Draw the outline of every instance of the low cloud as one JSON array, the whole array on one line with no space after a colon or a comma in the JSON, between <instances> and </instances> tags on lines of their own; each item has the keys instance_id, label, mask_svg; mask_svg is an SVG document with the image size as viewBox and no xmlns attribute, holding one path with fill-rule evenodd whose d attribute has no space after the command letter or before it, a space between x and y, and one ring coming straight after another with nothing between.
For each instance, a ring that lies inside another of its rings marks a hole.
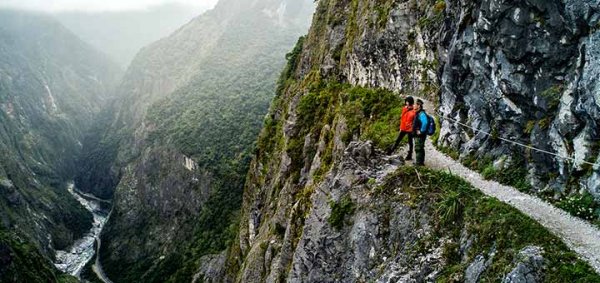
<instances>
[{"instance_id":1,"label":"low cloud","mask_svg":"<svg viewBox=\"0 0 600 283\"><path fill-rule=\"evenodd\" d=\"M150 8L154 6L172 3L178 3L193 6L199 9L207 9L211 8L216 4L217 0L49 0L0 0L0 8L7 8L29 10L49 12L76 11L98 12L107 11L140 10Z\"/></svg>"}]
</instances>

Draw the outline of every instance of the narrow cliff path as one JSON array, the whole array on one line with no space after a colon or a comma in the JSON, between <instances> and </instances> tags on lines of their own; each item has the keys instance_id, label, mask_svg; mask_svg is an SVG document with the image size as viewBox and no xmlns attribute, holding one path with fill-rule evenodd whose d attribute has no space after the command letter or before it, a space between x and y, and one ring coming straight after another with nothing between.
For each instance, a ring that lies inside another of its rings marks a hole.
<instances>
[{"instance_id":1,"label":"narrow cliff path","mask_svg":"<svg viewBox=\"0 0 600 283\"><path fill-rule=\"evenodd\" d=\"M445 155L434 147L431 141L428 139L426 145L426 158L425 165L431 168L441 170L448 170L453 174L461 177L488 196L494 197L514 207L539 223L559 238L572 250L578 254L581 258L587 262L600 274L600 230L588 223L580 219L576 218L546 202L536 197L521 192L514 188L500 184L494 181L486 180L478 173L464 166L459 162Z\"/></svg>"}]
</instances>

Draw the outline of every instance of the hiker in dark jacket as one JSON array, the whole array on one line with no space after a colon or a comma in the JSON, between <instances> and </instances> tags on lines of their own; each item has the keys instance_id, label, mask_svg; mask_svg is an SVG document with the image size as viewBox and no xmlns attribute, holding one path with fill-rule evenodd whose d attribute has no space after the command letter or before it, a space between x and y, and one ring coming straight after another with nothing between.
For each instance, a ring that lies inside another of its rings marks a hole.
<instances>
[{"instance_id":1,"label":"hiker in dark jacket","mask_svg":"<svg viewBox=\"0 0 600 283\"><path fill-rule=\"evenodd\" d=\"M413 144L413 122L416 114L413 108L414 102L414 97L408 96L405 100L405 105L402 110L400 118L400 122L399 129L400 131L398 136L393 147L388 150L388 155L394 152L403 138L408 135L408 141L409 149L405 160L412 160Z\"/></svg>"},{"instance_id":2,"label":"hiker in dark jacket","mask_svg":"<svg viewBox=\"0 0 600 283\"><path fill-rule=\"evenodd\" d=\"M420 166L424 166L425 152L425 148L426 134L428 123L428 119L427 115L423 109L423 101L418 98L414 108L416 113L415 118L413 124L413 134L415 138L415 148L416 158L415 165Z\"/></svg>"}]
</instances>

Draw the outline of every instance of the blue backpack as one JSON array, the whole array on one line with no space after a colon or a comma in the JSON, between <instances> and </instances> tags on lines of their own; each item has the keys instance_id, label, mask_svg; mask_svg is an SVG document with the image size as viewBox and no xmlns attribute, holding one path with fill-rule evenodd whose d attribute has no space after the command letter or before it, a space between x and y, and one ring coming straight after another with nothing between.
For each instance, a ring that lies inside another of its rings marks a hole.
<instances>
[{"instance_id":1,"label":"blue backpack","mask_svg":"<svg viewBox=\"0 0 600 283\"><path fill-rule=\"evenodd\" d=\"M426 134L431 136L431 135L435 134L436 130L436 124L435 120L431 115L427 114L426 113L428 121L426 132Z\"/></svg>"}]
</instances>

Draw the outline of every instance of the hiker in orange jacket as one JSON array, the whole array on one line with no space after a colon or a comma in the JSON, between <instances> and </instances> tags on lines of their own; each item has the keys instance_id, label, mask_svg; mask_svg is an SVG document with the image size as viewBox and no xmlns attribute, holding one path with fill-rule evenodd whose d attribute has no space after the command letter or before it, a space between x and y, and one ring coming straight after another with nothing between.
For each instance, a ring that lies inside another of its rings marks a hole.
<instances>
[{"instance_id":1,"label":"hiker in orange jacket","mask_svg":"<svg viewBox=\"0 0 600 283\"><path fill-rule=\"evenodd\" d=\"M400 132L397 138L393 147L388 150L388 155L394 152L402 139L407 135L408 137L409 150L405 159L406 160L412 160L413 144L413 123L416 113L413 108L414 102L413 97L409 96L405 98L405 105L402 110L400 120Z\"/></svg>"}]
</instances>

